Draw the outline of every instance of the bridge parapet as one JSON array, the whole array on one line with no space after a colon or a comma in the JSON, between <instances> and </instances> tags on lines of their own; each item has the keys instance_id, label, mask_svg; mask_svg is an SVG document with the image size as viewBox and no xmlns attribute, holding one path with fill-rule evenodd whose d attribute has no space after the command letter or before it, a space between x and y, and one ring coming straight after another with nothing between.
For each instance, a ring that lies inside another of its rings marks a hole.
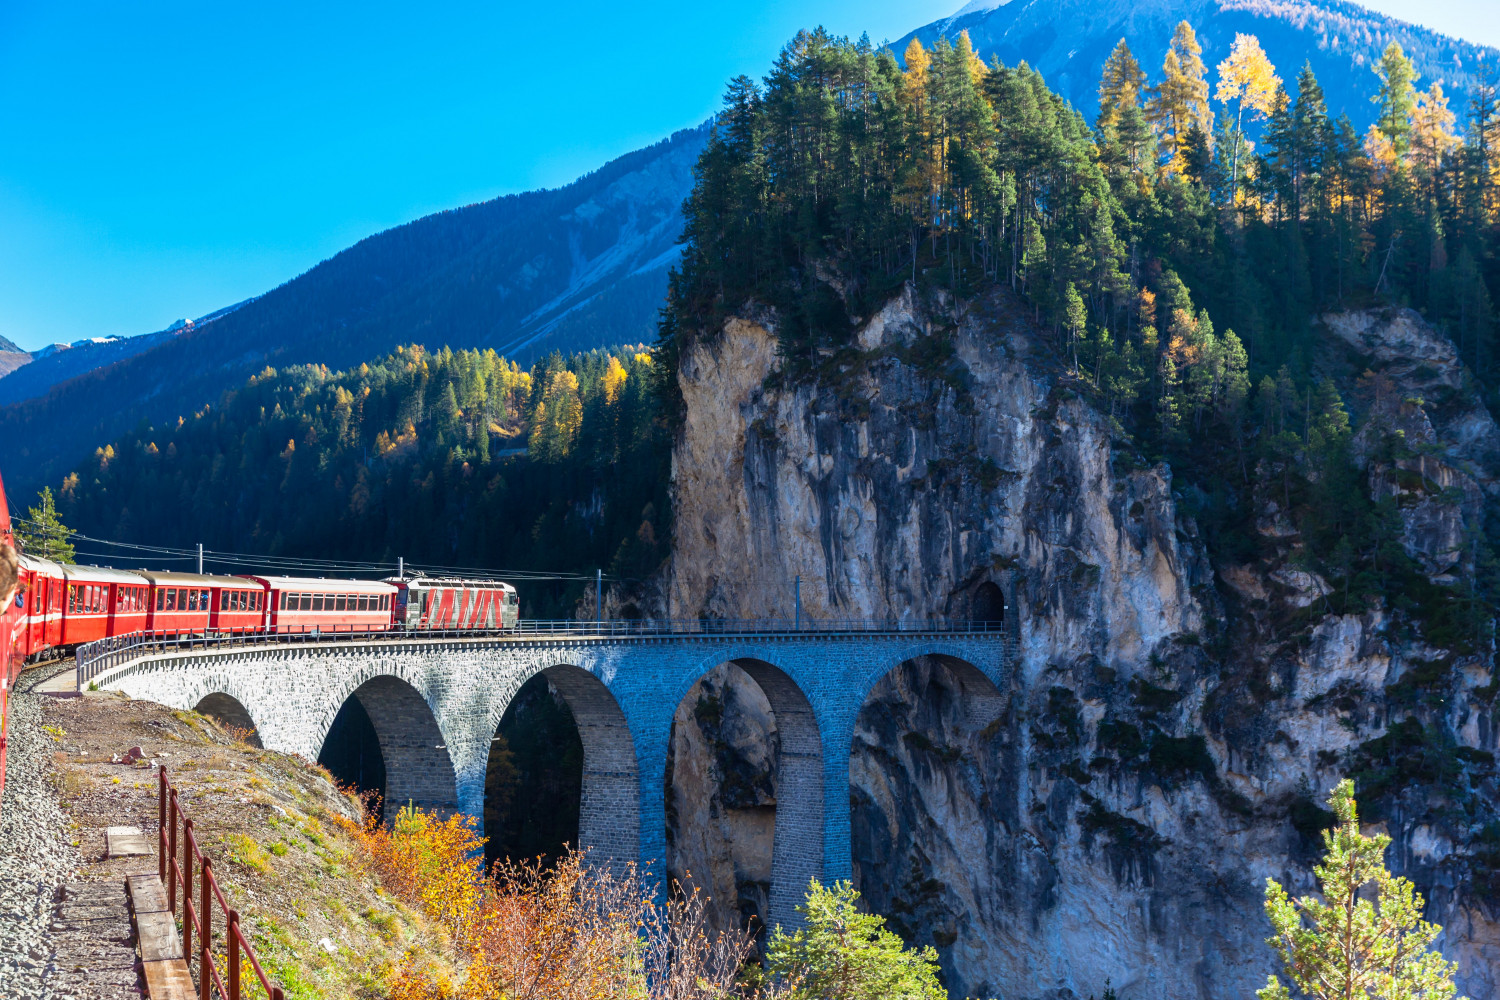
<instances>
[{"instance_id":1,"label":"bridge parapet","mask_svg":"<svg viewBox=\"0 0 1500 1000\"><path fill-rule=\"evenodd\" d=\"M601 863L657 865L666 859L665 773L674 711L698 680L722 662L739 663L766 694L781 734L769 921L790 927L807 878L850 878L849 756L856 719L871 689L892 669L919 656L938 656L968 664L1002 688L1016 649L1013 634L994 628L892 626L830 629L715 629L669 622L628 632L573 622L569 631L533 629L499 634L378 633L301 636L156 637L95 652L86 682L189 710L213 694L234 699L244 706L266 747L316 759L339 708L350 698L359 699L376 728L392 792L435 808L460 810L482 820L489 747L506 709L524 683L540 672L572 708L585 747L580 839Z\"/></svg>"}]
</instances>

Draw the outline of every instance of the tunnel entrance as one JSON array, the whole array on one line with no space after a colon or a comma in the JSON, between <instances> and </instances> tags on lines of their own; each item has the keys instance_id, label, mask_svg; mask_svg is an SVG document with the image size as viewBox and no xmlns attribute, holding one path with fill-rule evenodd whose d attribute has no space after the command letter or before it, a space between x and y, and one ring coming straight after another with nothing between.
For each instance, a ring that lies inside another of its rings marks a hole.
<instances>
[{"instance_id":1,"label":"tunnel entrance","mask_svg":"<svg viewBox=\"0 0 1500 1000\"><path fill-rule=\"evenodd\" d=\"M350 697L343 704L330 727L317 761L341 784L355 787L361 794L372 792L383 799L386 788L386 769L374 724L358 698ZM372 808L379 812L382 803L375 801Z\"/></svg>"},{"instance_id":2,"label":"tunnel entrance","mask_svg":"<svg viewBox=\"0 0 1500 1000\"><path fill-rule=\"evenodd\" d=\"M987 580L977 588L971 603L971 617L976 626L993 628L1003 624L1005 615L1005 604L1004 595L999 586L993 582Z\"/></svg>"},{"instance_id":3,"label":"tunnel entrance","mask_svg":"<svg viewBox=\"0 0 1500 1000\"><path fill-rule=\"evenodd\" d=\"M254 747L263 749L263 745L254 720L242 703L232 696L221 693L212 693L202 699L195 708L195 711L214 720L231 735Z\"/></svg>"},{"instance_id":4,"label":"tunnel entrance","mask_svg":"<svg viewBox=\"0 0 1500 1000\"><path fill-rule=\"evenodd\" d=\"M540 858L550 868L562 855L565 845L579 846L584 750L580 732L569 704L544 673L527 680L509 704L491 744L485 783L484 828L488 838L484 853L487 866L506 859L518 861Z\"/></svg>"}]
</instances>

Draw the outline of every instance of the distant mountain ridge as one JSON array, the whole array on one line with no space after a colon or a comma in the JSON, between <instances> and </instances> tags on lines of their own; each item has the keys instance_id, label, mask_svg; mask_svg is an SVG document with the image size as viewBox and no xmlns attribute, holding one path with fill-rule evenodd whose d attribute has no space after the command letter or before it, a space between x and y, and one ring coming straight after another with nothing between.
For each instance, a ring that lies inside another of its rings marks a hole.
<instances>
[{"instance_id":1,"label":"distant mountain ridge","mask_svg":"<svg viewBox=\"0 0 1500 1000\"><path fill-rule=\"evenodd\" d=\"M336 368L355 365L403 343L493 348L523 362L554 349L568 351L654 340L656 318L681 229L680 206L692 187L692 168L707 136L707 126L683 131L648 148L625 155L563 188L522 193L435 214L367 238L270 292L125 359L55 385L45 395L0 407L0 467L18 496L57 480L85 456L143 420L156 423L197 411L266 366L319 362Z\"/></svg>"},{"instance_id":2,"label":"distant mountain ridge","mask_svg":"<svg viewBox=\"0 0 1500 1000\"><path fill-rule=\"evenodd\" d=\"M42 396L55 386L68 380L137 355L183 332L226 315L243 306L252 299L222 308L196 320L179 320L163 330L129 337L106 337L86 338L67 344L57 343L20 355L13 367L0 370L0 407Z\"/></svg>"},{"instance_id":3,"label":"distant mountain ridge","mask_svg":"<svg viewBox=\"0 0 1500 1000\"><path fill-rule=\"evenodd\" d=\"M966 30L981 57L1014 64L1024 59L1042 73L1048 84L1092 119L1098 104L1097 90L1103 61L1123 36L1154 83L1160 79L1162 63L1176 23L1186 19L1194 28L1213 82L1216 64L1227 56L1237 32L1256 35L1290 92L1305 61L1310 62L1335 116L1346 111L1361 132L1375 119L1375 106L1370 100L1379 82L1372 68L1389 41L1398 40L1420 73L1419 89L1438 80L1462 123L1475 73L1483 60L1500 67L1500 50L1453 38L1341 0L1012 0L1008 3L975 0L952 15L911 32L892 45L899 56L914 36L927 45Z\"/></svg>"}]
</instances>

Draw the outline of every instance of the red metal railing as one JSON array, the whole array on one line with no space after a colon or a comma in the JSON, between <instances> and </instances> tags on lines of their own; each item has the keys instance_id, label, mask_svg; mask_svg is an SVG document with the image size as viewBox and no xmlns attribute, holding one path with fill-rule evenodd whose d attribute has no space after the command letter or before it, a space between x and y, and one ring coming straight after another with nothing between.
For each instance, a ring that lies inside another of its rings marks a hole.
<instances>
[{"instance_id":1,"label":"red metal railing","mask_svg":"<svg viewBox=\"0 0 1500 1000\"><path fill-rule=\"evenodd\" d=\"M230 907L218 885L211 862L199 849L192 820L184 815L178 803L178 793L168 780L166 766L160 766L159 774L159 872L167 893L168 911L177 917L179 888L182 902L181 925L183 956L190 961L194 954L194 940L196 936L199 967L199 1000L211 1000L211 985L222 1000L242 1000L241 956L247 959L266 996L271 1000L285 1000L282 988L273 984L262 969L242 928L239 913ZM227 954L226 977L221 977L215 964L212 946L213 910L216 903L226 921L225 946ZM195 864L198 872L200 897L196 907L193 898ZM179 822L181 826L181 858L179 862Z\"/></svg>"}]
</instances>

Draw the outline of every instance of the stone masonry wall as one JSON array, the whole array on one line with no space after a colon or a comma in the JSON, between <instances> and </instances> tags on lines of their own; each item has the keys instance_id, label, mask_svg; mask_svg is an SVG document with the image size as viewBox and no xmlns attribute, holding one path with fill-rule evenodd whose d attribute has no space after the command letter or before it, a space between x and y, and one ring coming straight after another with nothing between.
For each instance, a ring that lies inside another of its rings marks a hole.
<instances>
[{"instance_id":1,"label":"stone masonry wall","mask_svg":"<svg viewBox=\"0 0 1500 1000\"><path fill-rule=\"evenodd\" d=\"M491 741L512 698L529 677L545 670L574 713L585 750L581 840L601 862L657 864L666 857L663 781L674 710L700 677L723 662L737 662L758 682L773 707L781 735L770 922L793 925L792 909L811 876L840 880L851 876L849 762L856 718L870 690L893 669L917 656L938 655L969 663L997 686L1004 680L1007 642L997 635L899 634L846 636L689 637L587 640L400 640L185 652L146 658L99 677L99 686L186 709L214 693L231 697L245 707L266 747L315 759L340 705L357 692L377 728L391 782L405 781L403 795L439 808L456 808L482 821L485 771ZM434 764L438 748L446 753L453 780Z\"/></svg>"}]
</instances>

